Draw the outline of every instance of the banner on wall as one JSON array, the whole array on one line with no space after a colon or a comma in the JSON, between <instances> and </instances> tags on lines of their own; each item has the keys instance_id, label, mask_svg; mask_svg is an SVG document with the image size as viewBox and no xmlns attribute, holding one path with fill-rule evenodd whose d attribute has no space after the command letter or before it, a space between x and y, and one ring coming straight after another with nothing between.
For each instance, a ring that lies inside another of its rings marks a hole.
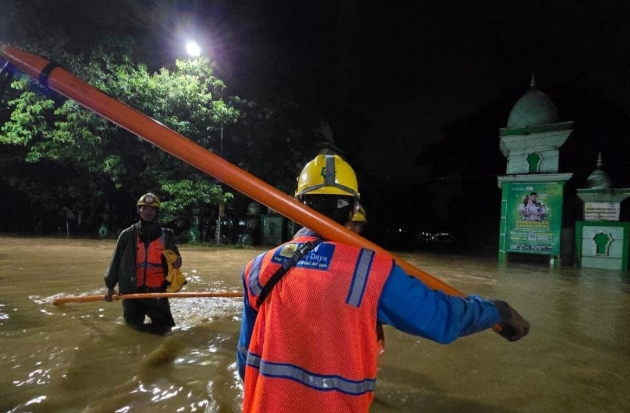
<instances>
[{"instance_id":1,"label":"banner on wall","mask_svg":"<svg viewBox=\"0 0 630 413\"><path fill-rule=\"evenodd\" d=\"M560 255L561 228L563 196L563 184L555 183L508 183L506 219L506 252L513 252L549 255Z\"/></svg>"}]
</instances>

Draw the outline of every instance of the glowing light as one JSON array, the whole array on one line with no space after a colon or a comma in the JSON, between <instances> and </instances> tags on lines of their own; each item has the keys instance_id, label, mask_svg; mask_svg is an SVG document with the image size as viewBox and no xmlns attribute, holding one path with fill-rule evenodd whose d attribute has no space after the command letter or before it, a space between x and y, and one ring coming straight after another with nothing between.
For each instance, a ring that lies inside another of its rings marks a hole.
<instances>
[{"instance_id":1,"label":"glowing light","mask_svg":"<svg viewBox=\"0 0 630 413\"><path fill-rule=\"evenodd\" d=\"M188 41L186 44L186 50L189 55L193 57L199 57L201 54L201 49L197 42L193 41Z\"/></svg>"}]
</instances>

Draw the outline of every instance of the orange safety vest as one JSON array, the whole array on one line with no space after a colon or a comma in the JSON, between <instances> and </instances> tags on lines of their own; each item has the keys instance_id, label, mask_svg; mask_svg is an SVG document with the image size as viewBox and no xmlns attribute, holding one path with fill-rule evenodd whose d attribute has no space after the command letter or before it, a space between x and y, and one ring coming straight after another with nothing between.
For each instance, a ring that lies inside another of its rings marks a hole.
<instances>
[{"instance_id":1,"label":"orange safety vest","mask_svg":"<svg viewBox=\"0 0 630 413\"><path fill-rule=\"evenodd\" d=\"M137 287L162 288L166 276L162 262L163 252L165 248L165 231L162 231L162 235L150 243L147 248L141 240L139 234L137 237L136 270L136 283Z\"/></svg>"},{"instance_id":2,"label":"orange safety vest","mask_svg":"<svg viewBox=\"0 0 630 413\"><path fill-rule=\"evenodd\" d=\"M388 255L353 246L326 242L320 244L289 270L260 307L257 306L257 298L262 288L286 258L301 244L315 238L311 236L301 236L253 260L245 268L248 304L258 311L249 346L245 371L243 413L273 412L277 413L326 412L367 413L373 400L377 368L377 338L375 332L378 302L385 282L392 269L393 261Z\"/></svg>"}]
</instances>

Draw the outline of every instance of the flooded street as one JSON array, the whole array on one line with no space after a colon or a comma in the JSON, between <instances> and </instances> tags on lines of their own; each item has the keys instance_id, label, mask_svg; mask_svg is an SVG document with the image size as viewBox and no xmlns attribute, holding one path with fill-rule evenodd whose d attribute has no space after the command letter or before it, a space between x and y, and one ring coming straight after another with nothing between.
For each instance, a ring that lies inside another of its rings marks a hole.
<instances>
[{"instance_id":1,"label":"flooded street","mask_svg":"<svg viewBox=\"0 0 630 413\"><path fill-rule=\"evenodd\" d=\"M92 413L133 412L240 412L242 388L235 362L242 298L180 298L170 300L177 327L165 338L137 332L124 325L120 301L54 305L52 299L62 296L105 294L103 278L116 241L0 237L0 412ZM573 268L552 269L548 265L525 263L500 264L495 261L449 255L399 254L404 259L463 292L506 300L533 324L530 335L518 343L509 343L490 330L443 346L386 328L386 350L379 360L379 370L373 412L474 413L629 413L630 397L627 384L630 379L630 285L626 272ZM263 249L238 249L183 246L179 246L184 262L182 269L189 282L181 292L208 291L241 291L240 268Z\"/></svg>"}]
</instances>

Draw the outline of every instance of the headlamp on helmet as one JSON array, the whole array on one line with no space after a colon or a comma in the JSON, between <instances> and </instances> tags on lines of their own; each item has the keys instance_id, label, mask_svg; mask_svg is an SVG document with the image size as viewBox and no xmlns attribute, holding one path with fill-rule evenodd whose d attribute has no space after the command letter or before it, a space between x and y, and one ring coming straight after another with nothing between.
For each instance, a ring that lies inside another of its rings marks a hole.
<instances>
[{"instance_id":1,"label":"headlamp on helmet","mask_svg":"<svg viewBox=\"0 0 630 413\"><path fill-rule=\"evenodd\" d=\"M161 205L160 200L155 194L151 193L146 193L140 197L137 203L138 208L139 207L144 206L149 206L154 207L159 209Z\"/></svg>"}]
</instances>

